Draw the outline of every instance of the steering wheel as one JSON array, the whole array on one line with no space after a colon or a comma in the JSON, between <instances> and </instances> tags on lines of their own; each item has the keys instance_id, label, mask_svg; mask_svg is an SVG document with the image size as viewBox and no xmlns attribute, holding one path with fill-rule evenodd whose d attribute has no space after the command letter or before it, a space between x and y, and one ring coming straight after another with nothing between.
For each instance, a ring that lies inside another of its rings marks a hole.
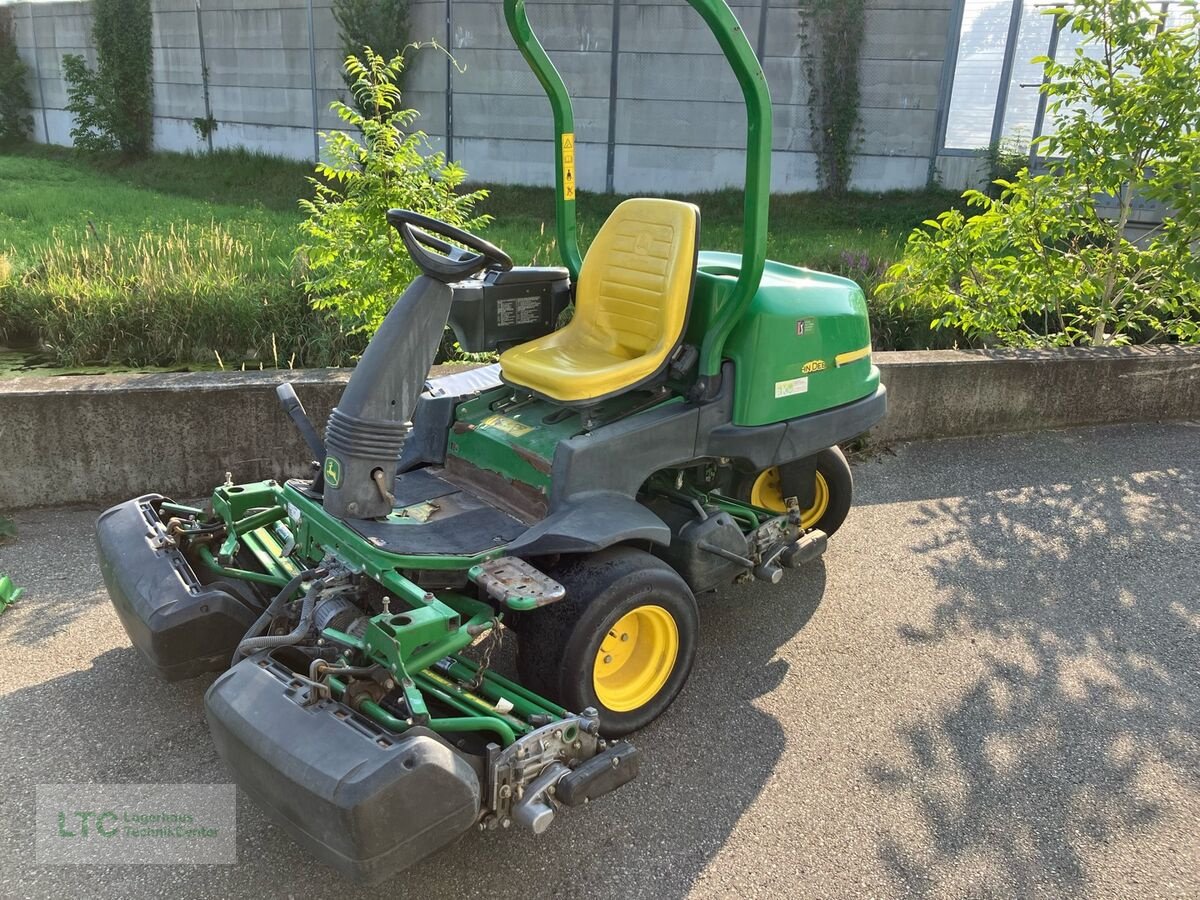
<instances>
[{"instance_id":1,"label":"steering wheel","mask_svg":"<svg viewBox=\"0 0 1200 900\"><path fill-rule=\"evenodd\" d=\"M447 284L463 280L484 269L494 267L506 272L514 266L513 261L505 252L491 243L449 224L425 215L408 210L390 209L387 213L387 220L399 233L414 261L424 274L436 280ZM457 246L448 242L453 241L464 246Z\"/></svg>"}]
</instances>

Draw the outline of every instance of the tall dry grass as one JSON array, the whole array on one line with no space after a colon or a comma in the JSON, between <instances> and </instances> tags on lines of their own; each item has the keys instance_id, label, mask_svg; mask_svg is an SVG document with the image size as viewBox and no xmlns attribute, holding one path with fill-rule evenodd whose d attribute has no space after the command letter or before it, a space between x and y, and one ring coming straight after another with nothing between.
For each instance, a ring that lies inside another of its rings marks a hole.
<instances>
[{"instance_id":1,"label":"tall dry grass","mask_svg":"<svg viewBox=\"0 0 1200 900\"><path fill-rule=\"evenodd\" d=\"M10 339L33 336L63 365L85 364L164 365L220 359L227 365L252 360L269 365L327 365L345 362L351 350L333 322L312 310L289 261L272 256L252 240L235 236L217 222L185 223L135 234L89 228L82 233L57 232L29 254L36 262L19 273L0 265L0 328Z\"/></svg>"}]
</instances>

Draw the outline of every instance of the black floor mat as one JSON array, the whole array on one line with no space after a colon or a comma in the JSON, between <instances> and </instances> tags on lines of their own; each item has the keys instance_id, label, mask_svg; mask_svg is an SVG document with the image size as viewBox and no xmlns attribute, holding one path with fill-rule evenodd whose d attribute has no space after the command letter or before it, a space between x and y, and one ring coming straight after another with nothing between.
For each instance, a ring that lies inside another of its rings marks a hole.
<instances>
[{"instance_id":1,"label":"black floor mat","mask_svg":"<svg viewBox=\"0 0 1200 900\"><path fill-rule=\"evenodd\" d=\"M411 517L399 521L345 520L349 526L380 549L399 554L422 556L430 555L471 556L510 542L528 530L526 524L466 491L438 477L424 468L397 476L394 489L397 510L427 502L437 507L425 522Z\"/></svg>"},{"instance_id":2,"label":"black floor mat","mask_svg":"<svg viewBox=\"0 0 1200 900\"><path fill-rule=\"evenodd\" d=\"M459 492L460 488L430 473L428 469L417 469L397 476L393 488L396 508L402 508Z\"/></svg>"}]
</instances>

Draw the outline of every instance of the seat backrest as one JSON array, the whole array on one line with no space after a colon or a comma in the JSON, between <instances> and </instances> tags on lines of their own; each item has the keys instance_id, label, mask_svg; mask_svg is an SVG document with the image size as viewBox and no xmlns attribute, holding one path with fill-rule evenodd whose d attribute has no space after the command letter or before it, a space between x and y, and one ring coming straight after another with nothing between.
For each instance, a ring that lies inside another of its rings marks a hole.
<instances>
[{"instance_id":1,"label":"seat backrest","mask_svg":"<svg viewBox=\"0 0 1200 900\"><path fill-rule=\"evenodd\" d=\"M626 200L613 211L590 246L580 272L576 293L575 316L571 324L586 331L588 339L618 352L630 359L651 353L670 353L683 337L694 282L700 210L695 205L674 200L639 198Z\"/></svg>"}]
</instances>

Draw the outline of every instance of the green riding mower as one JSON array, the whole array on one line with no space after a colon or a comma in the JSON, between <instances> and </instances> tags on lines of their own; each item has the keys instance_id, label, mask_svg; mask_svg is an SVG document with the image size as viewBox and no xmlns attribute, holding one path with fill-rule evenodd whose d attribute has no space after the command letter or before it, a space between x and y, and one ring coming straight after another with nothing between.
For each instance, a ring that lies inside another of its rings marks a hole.
<instances>
[{"instance_id":1,"label":"green riding mower","mask_svg":"<svg viewBox=\"0 0 1200 900\"><path fill-rule=\"evenodd\" d=\"M539 834L560 811L598 798L636 777L640 758L624 737L663 713L689 677L697 647L697 594L750 578L778 584L785 571L820 556L851 503L851 474L836 444L866 431L886 412L861 289L848 280L765 260L771 143L770 102L764 74L724 0L689 0L711 28L742 86L749 116L743 253L703 252L700 209L672 199L630 199L617 206L581 260L576 239L574 126L567 91L529 26L522 0L504 0L509 30L549 96L555 123L557 236L563 267L519 267L498 247L447 224L399 209L387 214L421 273L397 300L364 354L320 435L288 384L279 397L316 458L309 478L218 486L203 509L149 494L108 509L98 522L98 546L109 594L135 647L168 680L221 671L205 696L214 744L241 787L317 858L371 881L419 860L471 828L526 827ZM467 350L500 350L499 364L426 381L447 321ZM515 679L489 665L504 634L517 639ZM554 327L573 303L569 324Z\"/></svg>"}]
</instances>

